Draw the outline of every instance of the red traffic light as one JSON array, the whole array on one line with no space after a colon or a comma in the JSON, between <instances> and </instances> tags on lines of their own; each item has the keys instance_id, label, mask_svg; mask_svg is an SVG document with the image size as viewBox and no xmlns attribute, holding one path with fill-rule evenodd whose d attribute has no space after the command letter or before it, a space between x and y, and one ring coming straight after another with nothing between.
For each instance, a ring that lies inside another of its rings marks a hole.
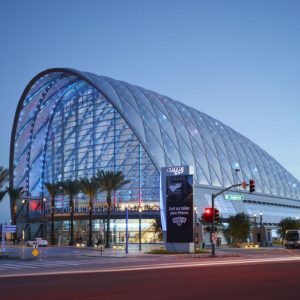
<instances>
[{"instance_id":1,"label":"red traffic light","mask_svg":"<svg viewBox=\"0 0 300 300\"><path fill-rule=\"evenodd\" d=\"M212 208L205 208L205 214L207 215L211 215L212 213Z\"/></svg>"},{"instance_id":2,"label":"red traffic light","mask_svg":"<svg viewBox=\"0 0 300 300\"><path fill-rule=\"evenodd\" d=\"M250 193L255 192L255 181L252 179L250 179L249 182L249 191Z\"/></svg>"},{"instance_id":3,"label":"red traffic light","mask_svg":"<svg viewBox=\"0 0 300 300\"><path fill-rule=\"evenodd\" d=\"M242 188L245 189L246 189L247 185L246 181L243 181L242 184Z\"/></svg>"},{"instance_id":4,"label":"red traffic light","mask_svg":"<svg viewBox=\"0 0 300 300\"><path fill-rule=\"evenodd\" d=\"M205 208L204 214L202 216L205 222L209 223L212 222L212 218L213 214L212 208Z\"/></svg>"}]
</instances>

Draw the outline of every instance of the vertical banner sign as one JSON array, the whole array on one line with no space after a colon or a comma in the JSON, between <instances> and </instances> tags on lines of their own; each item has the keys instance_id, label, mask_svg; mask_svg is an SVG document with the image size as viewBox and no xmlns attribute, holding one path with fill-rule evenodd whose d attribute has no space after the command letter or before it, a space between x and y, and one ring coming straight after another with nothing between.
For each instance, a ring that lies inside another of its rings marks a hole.
<instances>
[{"instance_id":1,"label":"vertical banner sign","mask_svg":"<svg viewBox=\"0 0 300 300\"><path fill-rule=\"evenodd\" d=\"M178 175L166 175L166 212L167 234L167 242L172 243L192 243L194 239L193 231L194 221L193 189L193 175L184 175L179 172L173 172Z\"/></svg>"}]
</instances>

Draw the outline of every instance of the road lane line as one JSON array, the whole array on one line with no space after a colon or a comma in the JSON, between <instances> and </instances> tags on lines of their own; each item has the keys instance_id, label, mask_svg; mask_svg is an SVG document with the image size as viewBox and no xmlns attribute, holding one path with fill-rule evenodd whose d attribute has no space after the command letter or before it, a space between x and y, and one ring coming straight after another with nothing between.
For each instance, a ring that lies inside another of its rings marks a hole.
<instances>
[{"instance_id":1,"label":"road lane line","mask_svg":"<svg viewBox=\"0 0 300 300\"><path fill-rule=\"evenodd\" d=\"M129 267L117 268L106 269L96 270L80 270L58 271L28 273L10 274L6 274L0 275L0 278L11 277L33 276L52 275L82 274L93 273L119 272L133 271L165 269L182 268L209 267L212 266L233 265L244 264L258 264L264 263L279 262L300 261L300 257L296 257L276 258L249 259L225 261L212 261L200 262L178 263L167 264L149 265L133 266Z\"/></svg>"},{"instance_id":2,"label":"road lane line","mask_svg":"<svg viewBox=\"0 0 300 300\"><path fill-rule=\"evenodd\" d=\"M19 269L36 269L46 267L44 268L58 267L73 266L77 266L80 264L77 262L62 262L64 261L56 263L54 262L39 262L25 263L21 263L19 262L15 264L4 264L0 265L0 270L14 269L18 270Z\"/></svg>"}]
</instances>

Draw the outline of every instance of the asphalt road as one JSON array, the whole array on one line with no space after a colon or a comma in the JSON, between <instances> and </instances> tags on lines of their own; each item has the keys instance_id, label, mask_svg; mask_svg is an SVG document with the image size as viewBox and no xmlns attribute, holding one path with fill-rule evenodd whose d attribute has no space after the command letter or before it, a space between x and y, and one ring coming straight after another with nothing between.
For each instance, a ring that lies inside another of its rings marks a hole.
<instances>
[{"instance_id":1,"label":"asphalt road","mask_svg":"<svg viewBox=\"0 0 300 300\"><path fill-rule=\"evenodd\" d=\"M51 275L5 278L1 278L0 285L0 300L33 300L37 299L42 300L54 299L59 300L86 300L109 299L127 300L138 299L146 300L175 299L214 299L218 300L235 299L262 299L266 300L293 299L298 299L300 292L300 261L292 262L275 262L245 265L227 265L190 267L171 269L148 270L114 271L98 273Z\"/></svg>"}]
</instances>

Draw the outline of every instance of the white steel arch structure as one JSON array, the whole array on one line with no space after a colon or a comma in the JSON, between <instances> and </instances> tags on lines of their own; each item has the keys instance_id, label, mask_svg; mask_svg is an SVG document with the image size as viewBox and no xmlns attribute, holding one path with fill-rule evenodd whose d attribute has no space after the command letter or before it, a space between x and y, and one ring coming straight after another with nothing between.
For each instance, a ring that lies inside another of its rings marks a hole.
<instances>
[{"instance_id":1,"label":"white steel arch structure","mask_svg":"<svg viewBox=\"0 0 300 300\"><path fill-rule=\"evenodd\" d=\"M29 196L39 196L43 194L43 183L48 181L53 182L60 180L94 176L97 169L107 169L122 170L131 183L118 193L117 198L121 201L131 201L135 203L159 202L159 175L161 167L169 166L190 165L195 169L194 183L196 187L220 189L235 183L237 175L239 181L252 179L256 180L256 190L259 195L271 196L295 200L300 200L300 183L270 155L248 139L229 127L207 115L170 98L134 85L106 77L70 69L58 68L43 71L32 79L24 91L17 108L12 131L10 157L10 187L24 186ZM235 174L235 169L240 169L239 173Z\"/></svg>"}]
</instances>

